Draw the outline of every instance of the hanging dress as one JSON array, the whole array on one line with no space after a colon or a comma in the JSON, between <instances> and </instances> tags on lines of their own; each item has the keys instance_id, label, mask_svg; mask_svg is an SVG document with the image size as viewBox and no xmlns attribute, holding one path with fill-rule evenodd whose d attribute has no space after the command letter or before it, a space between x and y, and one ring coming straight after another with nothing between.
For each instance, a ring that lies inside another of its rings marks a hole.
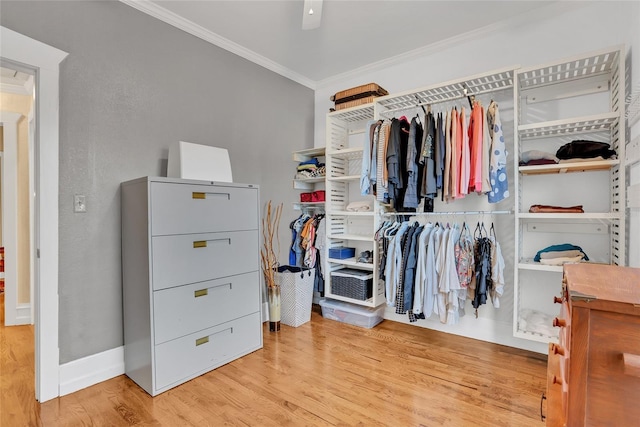
<instances>
[{"instance_id":1,"label":"hanging dress","mask_svg":"<svg viewBox=\"0 0 640 427\"><path fill-rule=\"evenodd\" d=\"M497 203L509 197L507 174L507 155L505 141L497 104L493 101L488 108L488 120L492 130L492 139L490 159L490 177L491 189L487 196L490 203Z\"/></svg>"}]
</instances>

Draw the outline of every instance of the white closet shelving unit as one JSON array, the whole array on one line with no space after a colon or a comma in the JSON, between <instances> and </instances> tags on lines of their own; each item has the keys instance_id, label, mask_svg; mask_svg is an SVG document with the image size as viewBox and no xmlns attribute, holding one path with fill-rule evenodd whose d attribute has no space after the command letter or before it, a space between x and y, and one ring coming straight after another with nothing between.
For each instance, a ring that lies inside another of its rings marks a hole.
<instances>
[{"instance_id":1,"label":"white closet shelving unit","mask_svg":"<svg viewBox=\"0 0 640 427\"><path fill-rule=\"evenodd\" d=\"M325 176L320 176L320 177L293 179L293 188L297 190L312 191L324 188ZM325 147L320 147L318 148L314 148L295 151L292 154L292 160L298 164L315 158L323 159L325 156ZM296 210L303 210L324 211L325 207L325 202L295 202L292 207Z\"/></svg>"},{"instance_id":2,"label":"white closet shelving unit","mask_svg":"<svg viewBox=\"0 0 640 427\"><path fill-rule=\"evenodd\" d=\"M625 169L620 160L625 158L624 94L625 90L624 67L624 48L618 47L575 57L549 64L516 70L514 95L516 136L515 140L516 154L514 158L516 198L515 246L517 265L514 271L515 295L513 325L515 337L542 342L556 341L558 333L549 329L547 324L558 311L552 299L561 293L562 266L545 265L532 261L536 252L550 245L568 243L580 246L587 254L591 262L625 265ZM580 139L609 143L617 153L617 159L572 162L538 166L518 166L521 153L530 150L541 150L554 154L563 144ZM529 207L534 204L561 206L583 205L584 213L529 213Z\"/></svg>"},{"instance_id":3,"label":"white closet shelving unit","mask_svg":"<svg viewBox=\"0 0 640 427\"><path fill-rule=\"evenodd\" d=\"M514 66L478 75L378 98L370 105L327 114L327 188L328 248L343 246L356 246L357 253L363 250L372 250L374 263L367 265L350 260L335 260L326 258L329 271L347 267L374 270L380 255L373 235L384 219L394 219L397 215L416 214L403 212L389 212L390 206L374 200L374 196L367 196L374 205L374 211L364 213L346 212L345 208L350 201L361 199L359 183L366 123L370 120L414 115L418 114L424 120L423 106L431 105L434 112L447 110L454 106L467 108L467 116L470 112L467 96L472 95L486 107L492 99L501 104L502 120L509 153L513 153L513 101ZM498 236L508 240L513 230L514 196L496 204L488 203L486 195L471 194L464 198L446 203L437 198L434 213L418 213L419 217L433 215L433 222L448 217L447 221L471 222L484 221L488 230L492 221L496 222ZM498 336L511 337L511 290L501 309L494 310L490 303L480 309L482 313L480 321L470 313L460 325L442 325L438 320L420 321L419 325L495 342L506 342ZM368 306L376 306L386 303L384 282L378 280L374 271L374 296L365 302L345 298L331 293L329 278L326 297ZM389 315L393 320L408 321L407 315ZM510 276L514 263L510 263L504 274ZM503 245L503 254L512 251L511 245Z\"/></svg>"},{"instance_id":4,"label":"white closet shelving unit","mask_svg":"<svg viewBox=\"0 0 640 427\"><path fill-rule=\"evenodd\" d=\"M374 211L362 212L346 211L350 202L368 200L373 204L373 196L361 196L359 183L362 164L364 135L366 123L374 118L374 108L372 104L368 104L334 112L327 114L326 131L327 144L326 149L326 200L327 240L325 256L325 297L345 301L369 307L376 307L384 302L384 287L373 285L373 296L365 300L359 300L332 293L331 272L347 267L372 272L378 261L377 247L374 243ZM338 247L355 247L355 258L339 259L329 258L329 250ZM357 262L360 253L368 250L373 252L373 263Z\"/></svg>"}]
</instances>

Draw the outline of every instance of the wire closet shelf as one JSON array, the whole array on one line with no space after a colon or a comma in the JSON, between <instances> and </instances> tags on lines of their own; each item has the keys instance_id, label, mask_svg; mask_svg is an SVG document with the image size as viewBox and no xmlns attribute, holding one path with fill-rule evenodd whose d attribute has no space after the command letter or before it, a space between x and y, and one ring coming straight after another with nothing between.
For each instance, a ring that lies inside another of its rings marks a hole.
<instances>
[{"instance_id":1,"label":"wire closet shelf","mask_svg":"<svg viewBox=\"0 0 640 427\"><path fill-rule=\"evenodd\" d=\"M420 89L395 95L391 95L380 98L375 102L380 107L379 114L389 116L396 112L421 107L467 98L471 101L475 96L505 90L513 87L514 70L518 67L510 67L489 73L451 81L447 83L430 86Z\"/></svg>"}]
</instances>

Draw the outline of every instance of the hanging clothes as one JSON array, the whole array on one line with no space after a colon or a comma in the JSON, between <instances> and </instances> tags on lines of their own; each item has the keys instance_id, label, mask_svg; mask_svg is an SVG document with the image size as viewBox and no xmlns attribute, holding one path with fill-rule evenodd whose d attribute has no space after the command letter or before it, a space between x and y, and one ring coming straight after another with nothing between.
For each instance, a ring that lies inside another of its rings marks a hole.
<instances>
[{"instance_id":1,"label":"hanging clothes","mask_svg":"<svg viewBox=\"0 0 640 427\"><path fill-rule=\"evenodd\" d=\"M491 189L488 195L488 202L493 203L500 202L509 196L507 173L507 155L505 141L502 126L499 115L498 105L493 101L488 108L487 117L489 128L492 129L492 138L490 154L490 179Z\"/></svg>"},{"instance_id":2,"label":"hanging clothes","mask_svg":"<svg viewBox=\"0 0 640 427\"><path fill-rule=\"evenodd\" d=\"M495 308L500 307L500 298L504 291L504 259L492 224L491 235L487 237L484 225L478 224L473 237L465 223L461 226L454 224L445 226L431 223L385 221L375 234L375 239L381 249L380 263L376 270L385 287L387 305L395 308L396 314L407 314L411 323L435 315L443 324L456 325L465 314L465 307L467 298L476 310L490 298Z\"/></svg>"},{"instance_id":3,"label":"hanging clothes","mask_svg":"<svg viewBox=\"0 0 640 427\"><path fill-rule=\"evenodd\" d=\"M436 142L435 146L436 170L436 188L442 190L443 186L443 180L445 157L445 132L443 116L440 111L436 123Z\"/></svg>"},{"instance_id":4,"label":"hanging clothes","mask_svg":"<svg viewBox=\"0 0 640 427\"><path fill-rule=\"evenodd\" d=\"M469 184L469 191L482 192L483 190L482 174L483 166L482 159L483 161L483 109L479 101L476 101L471 112L468 130L469 137L470 155Z\"/></svg>"},{"instance_id":5,"label":"hanging clothes","mask_svg":"<svg viewBox=\"0 0 640 427\"><path fill-rule=\"evenodd\" d=\"M399 120L394 118L391 124L389 139L387 146L386 159L388 174L388 184L389 200L396 200L396 196L403 187L402 175L400 167L401 149L400 151L401 139L401 128L402 126Z\"/></svg>"},{"instance_id":6,"label":"hanging clothes","mask_svg":"<svg viewBox=\"0 0 640 427\"><path fill-rule=\"evenodd\" d=\"M464 197L470 192L468 191L470 176L470 154L469 139L465 107L462 106L460 114L459 136L461 153L460 152L459 181L458 194L460 198Z\"/></svg>"},{"instance_id":7,"label":"hanging clothes","mask_svg":"<svg viewBox=\"0 0 640 427\"><path fill-rule=\"evenodd\" d=\"M448 203L451 199L451 177L452 169L451 171L452 161L452 153L451 128L452 112L447 111L446 115L445 126L445 151L444 170L443 181L442 200Z\"/></svg>"},{"instance_id":8,"label":"hanging clothes","mask_svg":"<svg viewBox=\"0 0 640 427\"><path fill-rule=\"evenodd\" d=\"M482 108L482 125L483 129L482 146L482 166L481 170L482 188L482 193L488 193L491 191L490 172L490 162L492 134L489 129L488 120L488 113Z\"/></svg>"},{"instance_id":9,"label":"hanging clothes","mask_svg":"<svg viewBox=\"0 0 640 427\"><path fill-rule=\"evenodd\" d=\"M386 158L387 147L391 128L391 121L385 120L382 124L380 129L378 146L377 159L376 166L377 164L376 183L376 199L381 202L388 202L389 198L388 183L387 161Z\"/></svg>"},{"instance_id":10,"label":"hanging clothes","mask_svg":"<svg viewBox=\"0 0 640 427\"><path fill-rule=\"evenodd\" d=\"M500 305L500 298L504 293L505 280L504 275L505 262L501 250L499 242L496 240L495 236L490 236L492 248L491 262L492 282L492 287L490 291L490 297L494 307L499 309Z\"/></svg>"},{"instance_id":11,"label":"hanging clothes","mask_svg":"<svg viewBox=\"0 0 640 427\"><path fill-rule=\"evenodd\" d=\"M476 263L475 272L475 288L474 297L472 301L472 305L476 310L481 305L486 304L487 298L492 288L491 257L492 250L491 247L491 240L487 237L480 234L476 239L474 251L474 255Z\"/></svg>"},{"instance_id":12,"label":"hanging clothes","mask_svg":"<svg viewBox=\"0 0 640 427\"><path fill-rule=\"evenodd\" d=\"M437 196L436 168L435 161L436 156L435 152L436 148L436 124L435 119L432 113L428 112L425 116L425 127L420 158L420 163L424 165L424 174L421 183L421 196L433 199Z\"/></svg>"},{"instance_id":13,"label":"hanging clothes","mask_svg":"<svg viewBox=\"0 0 640 427\"><path fill-rule=\"evenodd\" d=\"M418 125L416 118L413 118L410 124L409 136L407 142L407 149L404 161L406 169L407 178L405 192L402 206L403 210L412 209L417 208L419 203L418 188L418 164L415 159L418 155L417 145Z\"/></svg>"},{"instance_id":14,"label":"hanging clothes","mask_svg":"<svg viewBox=\"0 0 640 427\"><path fill-rule=\"evenodd\" d=\"M371 162L371 156L372 152L371 147L374 133L377 121L370 120L366 123L363 144L363 150L360 181L360 186L361 194L364 196L371 194L372 189L371 188L369 174L370 176Z\"/></svg>"}]
</instances>

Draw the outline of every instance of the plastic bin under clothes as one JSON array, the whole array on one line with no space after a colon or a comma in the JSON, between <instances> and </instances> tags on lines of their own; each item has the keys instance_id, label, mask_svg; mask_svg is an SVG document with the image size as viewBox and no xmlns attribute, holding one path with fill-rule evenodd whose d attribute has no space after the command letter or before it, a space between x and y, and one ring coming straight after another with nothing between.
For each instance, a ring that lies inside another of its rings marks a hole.
<instances>
[{"instance_id":1,"label":"plastic bin under clothes","mask_svg":"<svg viewBox=\"0 0 640 427\"><path fill-rule=\"evenodd\" d=\"M346 302L327 299L321 299L319 302L322 310L322 314L325 318L365 328L372 328L381 322L384 318L385 307L384 304L376 308L364 307Z\"/></svg>"}]
</instances>

